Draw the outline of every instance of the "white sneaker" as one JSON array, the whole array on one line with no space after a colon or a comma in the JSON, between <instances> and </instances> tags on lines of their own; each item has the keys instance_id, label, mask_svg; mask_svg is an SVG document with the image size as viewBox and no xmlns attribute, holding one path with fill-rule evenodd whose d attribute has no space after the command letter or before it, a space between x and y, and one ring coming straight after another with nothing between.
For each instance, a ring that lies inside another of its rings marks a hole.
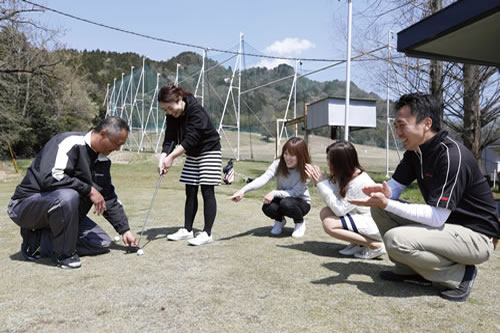
<instances>
[{"instance_id":1,"label":"white sneaker","mask_svg":"<svg viewBox=\"0 0 500 333\"><path fill-rule=\"evenodd\" d=\"M353 255L362 251L363 250L363 246L357 244L351 243L348 246L343 249L338 251L340 254L345 255Z\"/></svg>"},{"instance_id":2,"label":"white sneaker","mask_svg":"<svg viewBox=\"0 0 500 333\"><path fill-rule=\"evenodd\" d=\"M188 230L184 228L179 228L178 231L172 234L167 235L167 239L175 241L182 240L186 240L194 238L193 231L188 231Z\"/></svg>"},{"instance_id":3,"label":"white sneaker","mask_svg":"<svg viewBox=\"0 0 500 333\"><path fill-rule=\"evenodd\" d=\"M373 259L378 257L386 253L385 246L382 244L379 248L373 249L368 248L370 247L364 247L362 251L354 254L355 258L366 259Z\"/></svg>"},{"instance_id":4,"label":"white sneaker","mask_svg":"<svg viewBox=\"0 0 500 333\"><path fill-rule=\"evenodd\" d=\"M204 231L202 232L197 233L195 238L188 240L189 245L198 246L211 243L213 242L213 239L211 235L210 236L207 234L208 233Z\"/></svg>"},{"instance_id":5,"label":"white sneaker","mask_svg":"<svg viewBox=\"0 0 500 333\"><path fill-rule=\"evenodd\" d=\"M284 217L282 221L275 221L275 223L271 231L271 234L274 235L279 235L282 233L283 227L284 227L286 223L286 219Z\"/></svg>"},{"instance_id":6,"label":"white sneaker","mask_svg":"<svg viewBox=\"0 0 500 333\"><path fill-rule=\"evenodd\" d=\"M296 238L300 238L303 237L306 229L306 225L304 221L303 223L297 223L295 224L295 228L292 234L292 237Z\"/></svg>"}]
</instances>

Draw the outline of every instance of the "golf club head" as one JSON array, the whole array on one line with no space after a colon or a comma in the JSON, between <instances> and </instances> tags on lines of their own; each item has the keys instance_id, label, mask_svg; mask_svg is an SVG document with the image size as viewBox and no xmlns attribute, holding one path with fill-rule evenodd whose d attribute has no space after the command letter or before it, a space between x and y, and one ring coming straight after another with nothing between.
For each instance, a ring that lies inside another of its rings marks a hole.
<instances>
[{"instance_id":1,"label":"golf club head","mask_svg":"<svg viewBox=\"0 0 500 333\"><path fill-rule=\"evenodd\" d=\"M133 253L137 253L137 251L141 248L137 246L127 246L126 249L125 253L128 254Z\"/></svg>"}]
</instances>

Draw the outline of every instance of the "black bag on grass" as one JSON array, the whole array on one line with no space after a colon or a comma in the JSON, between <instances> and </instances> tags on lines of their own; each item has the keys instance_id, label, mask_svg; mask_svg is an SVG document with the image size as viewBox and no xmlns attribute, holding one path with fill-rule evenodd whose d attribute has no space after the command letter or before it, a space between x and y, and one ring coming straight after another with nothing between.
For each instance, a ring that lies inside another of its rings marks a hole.
<instances>
[{"instance_id":1,"label":"black bag on grass","mask_svg":"<svg viewBox=\"0 0 500 333\"><path fill-rule=\"evenodd\" d=\"M234 174L233 159L230 159L227 164L223 169L223 182L226 184L231 184L234 180Z\"/></svg>"}]
</instances>

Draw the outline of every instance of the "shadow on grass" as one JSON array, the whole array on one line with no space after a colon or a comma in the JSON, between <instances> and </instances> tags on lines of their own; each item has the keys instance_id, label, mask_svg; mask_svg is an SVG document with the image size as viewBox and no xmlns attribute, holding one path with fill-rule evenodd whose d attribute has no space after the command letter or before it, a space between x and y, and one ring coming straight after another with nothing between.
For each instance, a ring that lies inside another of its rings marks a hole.
<instances>
[{"instance_id":1,"label":"shadow on grass","mask_svg":"<svg viewBox=\"0 0 500 333\"><path fill-rule=\"evenodd\" d=\"M23 262L37 264L49 266L56 266L56 262L54 258L44 257L41 258L34 261L29 261L25 259L21 253L21 251L18 252L13 254L9 256L11 260L16 261L25 261Z\"/></svg>"},{"instance_id":2,"label":"shadow on grass","mask_svg":"<svg viewBox=\"0 0 500 333\"><path fill-rule=\"evenodd\" d=\"M313 284L332 285L341 284L349 284L356 285L358 289L370 295L388 297L410 297L436 295L438 291L430 287L424 287L410 284L398 283L382 280L379 276L380 271L393 269L393 266L383 265L380 264L381 258L369 260L359 259L352 257L352 261L333 262L321 264L322 266L339 274L337 275L310 282ZM278 247L304 251L318 256L334 258L348 258L351 256L345 256L338 253L338 250L344 247L344 245L329 242L309 241L305 241L304 243L288 245L277 245ZM373 282L355 280L350 276L365 275L372 278Z\"/></svg>"},{"instance_id":3,"label":"shadow on grass","mask_svg":"<svg viewBox=\"0 0 500 333\"><path fill-rule=\"evenodd\" d=\"M331 257L343 258L349 256L345 256L338 253L338 249L339 250L346 246L344 245L329 242L311 241L304 241L306 242L289 245L276 245L279 247L297 250L311 253L318 256Z\"/></svg>"},{"instance_id":4,"label":"shadow on grass","mask_svg":"<svg viewBox=\"0 0 500 333\"><path fill-rule=\"evenodd\" d=\"M272 225L269 226L256 228L255 228L241 233L226 237L218 239L218 241L224 241L248 236L267 237L278 238L283 238L290 237L294 229L285 227L280 235L276 236L271 234Z\"/></svg>"},{"instance_id":5,"label":"shadow on grass","mask_svg":"<svg viewBox=\"0 0 500 333\"><path fill-rule=\"evenodd\" d=\"M338 275L310 282L313 284L332 285L341 284L349 284L357 286L359 290L373 296L390 297L397 297L401 298L410 297L430 296L438 294L438 289L404 283L399 283L382 280L379 276L380 271L385 270L389 270L393 268L392 266L382 265L364 261L352 261L348 262L334 262L322 264L323 267L338 273ZM366 275L371 277L375 281L371 282L355 280L350 277L357 275Z\"/></svg>"},{"instance_id":6,"label":"shadow on grass","mask_svg":"<svg viewBox=\"0 0 500 333\"><path fill-rule=\"evenodd\" d=\"M166 239L167 235L170 234L174 233L182 226L177 226L179 227L166 227L152 228L144 230L141 240L141 248L144 248L148 244L153 241L160 239ZM139 240L140 234L141 234L139 229L136 234L137 239ZM196 232L195 228L193 231ZM146 240L146 242L142 241Z\"/></svg>"}]
</instances>

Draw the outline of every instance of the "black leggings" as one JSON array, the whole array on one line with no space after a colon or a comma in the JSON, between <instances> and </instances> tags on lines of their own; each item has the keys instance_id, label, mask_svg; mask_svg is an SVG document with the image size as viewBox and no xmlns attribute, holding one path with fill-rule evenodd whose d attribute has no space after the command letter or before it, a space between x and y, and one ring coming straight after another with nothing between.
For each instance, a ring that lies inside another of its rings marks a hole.
<instances>
[{"instance_id":1,"label":"black leggings","mask_svg":"<svg viewBox=\"0 0 500 333\"><path fill-rule=\"evenodd\" d=\"M302 199L290 197L284 198L274 198L270 204L263 204L262 209L265 215L277 221L281 221L285 216L293 219L295 223L302 223L304 220L304 216L308 213L310 209L310 205L306 201Z\"/></svg>"},{"instance_id":2,"label":"black leggings","mask_svg":"<svg viewBox=\"0 0 500 333\"><path fill-rule=\"evenodd\" d=\"M217 207L216 200L214 192L214 185L201 185L201 190L204 203L204 217L205 223L203 231L207 232L210 237L211 234L211 230L215 220ZM193 223L198 209L198 200L197 196L198 192L198 186L194 185L186 185L185 189L186 191L185 214L185 223L184 227L189 231L191 231L193 227Z\"/></svg>"}]
</instances>

